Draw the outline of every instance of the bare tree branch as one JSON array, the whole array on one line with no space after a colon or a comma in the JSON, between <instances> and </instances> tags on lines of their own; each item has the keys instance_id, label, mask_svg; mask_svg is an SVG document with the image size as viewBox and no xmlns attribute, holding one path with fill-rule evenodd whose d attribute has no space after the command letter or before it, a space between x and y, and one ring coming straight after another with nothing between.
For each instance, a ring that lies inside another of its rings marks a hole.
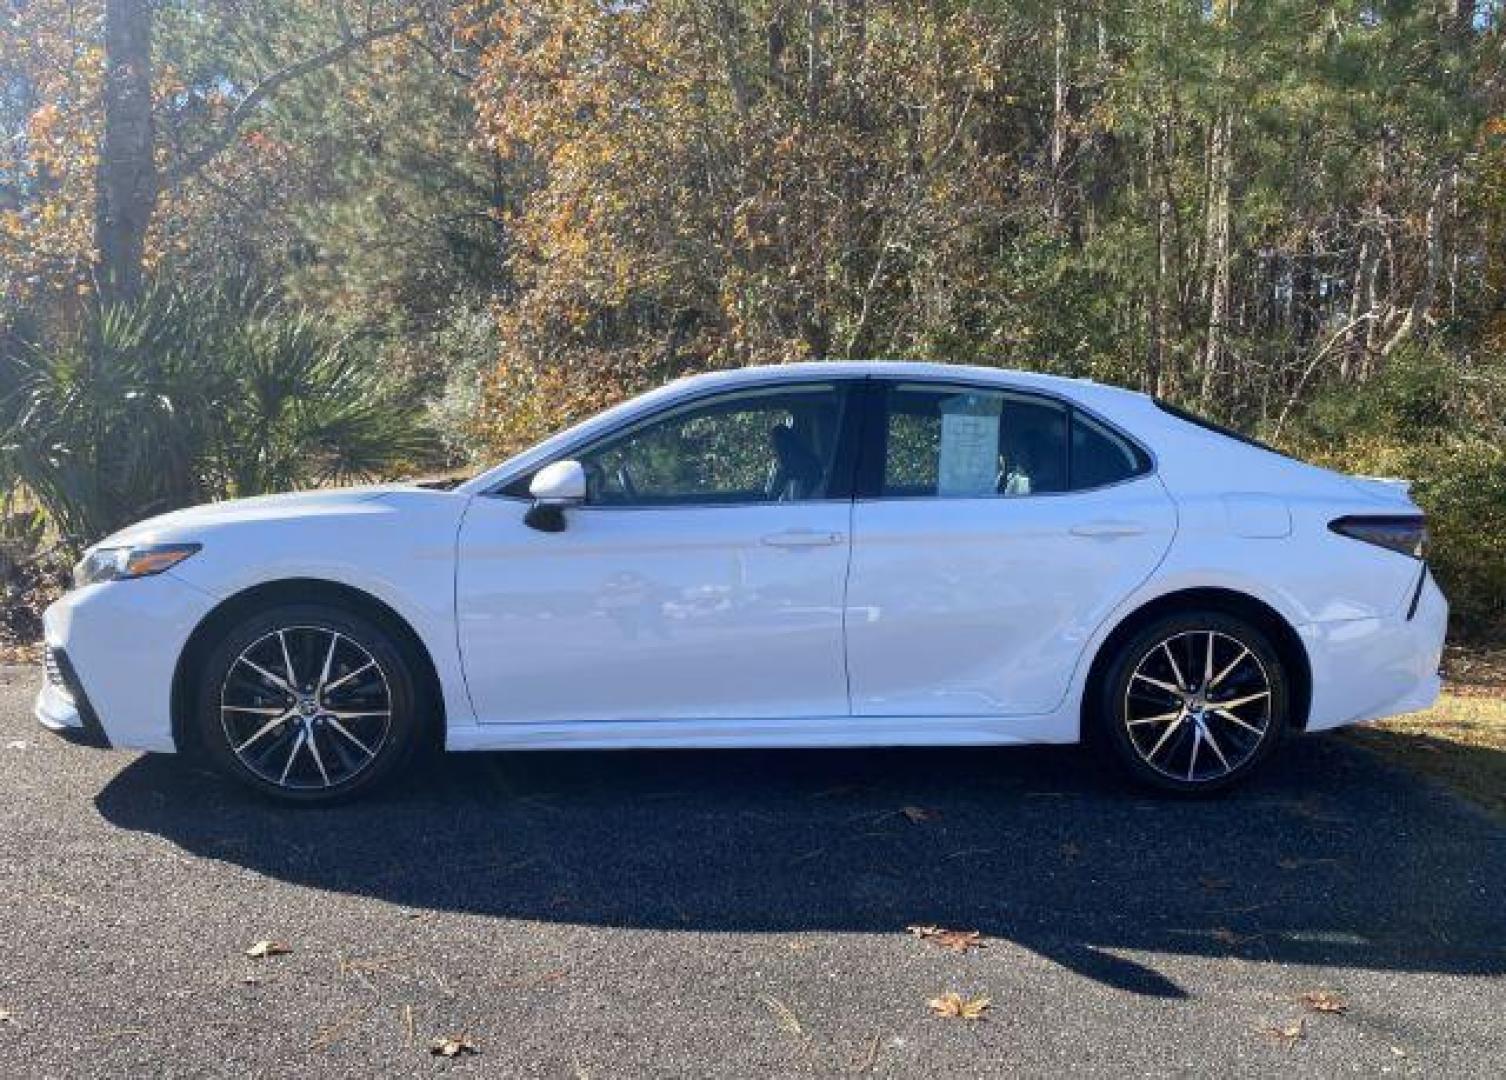
<instances>
[{"instance_id":1,"label":"bare tree branch","mask_svg":"<svg viewBox=\"0 0 1506 1080\"><path fill-rule=\"evenodd\" d=\"M270 73L264 77L240 100L213 137L200 148L172 163L163 171L162 188L170 188L195 175L230 145L240 128L263 102L285 85L313 72L333 64L377 41L399 35L421 24L425 17L419 14L357 34L343 35L340 42Z\"/></svg>"}]
</instances>

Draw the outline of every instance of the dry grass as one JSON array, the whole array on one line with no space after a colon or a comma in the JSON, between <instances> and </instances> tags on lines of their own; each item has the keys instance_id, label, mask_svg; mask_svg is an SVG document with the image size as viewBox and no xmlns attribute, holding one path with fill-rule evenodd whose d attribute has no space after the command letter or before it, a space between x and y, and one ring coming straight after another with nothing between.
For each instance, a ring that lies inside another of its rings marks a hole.
<instances>
[{"instance_id":1,"label":"dry grass","mask_svg":"<svg viewBox=\"0 0 1506 1080\"><path fill-rule=\"evenodd\" d=\"M1391 719L1369 728L1357 729L1352 736L1364 745L1419 772L1445 782L1463 796L1506 819L1506 691L1493 680L1485 685L1475 682L1451 683L1443 696L1432 709Z\"/></svg>"}]
</instances>

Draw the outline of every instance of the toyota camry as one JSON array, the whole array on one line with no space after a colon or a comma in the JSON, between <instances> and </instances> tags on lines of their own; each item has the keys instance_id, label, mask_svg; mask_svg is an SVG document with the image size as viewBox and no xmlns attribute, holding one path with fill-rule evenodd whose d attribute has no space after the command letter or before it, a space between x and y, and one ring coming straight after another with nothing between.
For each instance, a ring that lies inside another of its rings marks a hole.
<instances>
[{"instance_id":1,"label":"toyota camry","mask_svg":"<svg viewBox=\"0 0 1506 1080\"><path fill-rule=\"evenodd\" d=\"M839 363L754 368L685 378L602 413L447 491L410 485L315 491L210 504L143 521L91 547L75 570L75 587L46 612L45 677L34 709L42 725L82 743L199 755L268 796L308 804L347 798L400 775L418 750L975 745L1093 742L1142 782L1173 791L1216 791L1252 774L1284 738L1423 708L1434 701L1448 606L1424 562L1425 520L1401 482L1350 477L1294 460L1144 394L1061 377L944 365Z\"/></svg>"}]
</instances>

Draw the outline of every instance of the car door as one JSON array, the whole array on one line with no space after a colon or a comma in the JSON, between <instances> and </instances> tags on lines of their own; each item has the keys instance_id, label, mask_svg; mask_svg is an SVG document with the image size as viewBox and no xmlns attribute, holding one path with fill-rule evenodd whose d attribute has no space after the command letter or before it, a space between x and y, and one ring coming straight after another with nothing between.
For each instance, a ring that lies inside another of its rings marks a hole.
<instances>
[{"instance_id":1,"label":"car door","mask_svg":"<svg viewBox=\"0 0 1506 1080\"><path fill-rule=\"evenodd\" d=\"M848 664L853 712L861 716L977 716L1045 713L1060 704L1086 640L1117 603L1148 576L1171 544L1176 513L1146 454L1127 437L1062 400L995 387L884 381L874 383L875 400L853 519L853 548L847 611Z\"/></svg>"},{"instance_id":2,"label":"car door","mask_svg":"<svg viewBox=\"0 0 1506 1080\"><path fill-rule=\"evenodd\" d=\"M540 532L524 524L526 477L503 494L476 498L459 537L456 607L466 680L479 717L484 723L777 718L848 715L842 632L843 597L850 545L851 447L848 379L744 388L676 405L562 455L582 462L589 482L586 504L566 511L563 532Z\"/></svg>"}]
</instances>

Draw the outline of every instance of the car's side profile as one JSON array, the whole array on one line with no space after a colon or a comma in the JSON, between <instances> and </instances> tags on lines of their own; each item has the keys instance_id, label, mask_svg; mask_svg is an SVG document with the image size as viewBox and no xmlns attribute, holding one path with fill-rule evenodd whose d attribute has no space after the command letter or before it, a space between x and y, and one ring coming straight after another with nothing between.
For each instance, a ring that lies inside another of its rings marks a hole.
<instances>
[{"instance_id":1,"label":"car's side profile","mask_svg":"<svg viewBox=\"0 0 1506 1080\"><path fill-rule=\"evenodd\" d=\"M1136 393L1082 381L992 369L897 363L787 365L686 378L607 411L448 491L395 485L256 498L195 508L144 521L94 546L77 569L78 586L46 613L47 675L35 709L43 725L87 742L157 751L196 751L265 793L308 803L346 797L384 780L427 743L457 750L665 747L763 747L1068 743L1093 735L1138 778L1169 790L1212 791L1250 774L1287 731L1325 729L1425 707L1435 698L1447 607L1422 558L1423 518L1402 484L1344 476L1279 455Z\"/></svg>"}]
</instances>

